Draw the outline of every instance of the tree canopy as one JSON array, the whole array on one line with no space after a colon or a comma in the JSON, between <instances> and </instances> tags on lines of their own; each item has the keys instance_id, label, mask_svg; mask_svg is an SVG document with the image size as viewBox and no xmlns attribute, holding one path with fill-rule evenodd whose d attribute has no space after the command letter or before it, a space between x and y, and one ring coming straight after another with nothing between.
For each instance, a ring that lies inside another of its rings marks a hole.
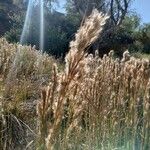
<instances>
[{"instance_id":1,"label":"tree canopy","mask_svg":"<svg viewBox=\"0 0 150 150\"><path fill-rule=\"evenodd\" d=\"M138 51L148 53L150 53L150 32L150 24L141 25L140 18L136 13L130 13L130 7L132 0L66 0L65 8L66 12L65 13L59 12L52 7L61 1L57 0L44 0L45 22L45 38L44 46L46 52L57 57L63 57L67 51L69 45L69 41L74 38L74 35L80 25L84 20L91 12L95 8L104 13L107 13L110 17L110 18L104 28L104 30L99 38L90 48L89 52L93 52L98 48L102 55L108 52L113 49L117 51L120 55L125 49L129 49L131 51ZM5 36L9 41L14 42L19 42L24 23L27 6L29 0L0 0L0 36ZM38 39L39 31L39 21L38 4L34 8L32 16L33 16L31 28L33 29L28 39L27 44L36 45L37 49L39 46L39 37Z\"/></svg>"}]
</instances>

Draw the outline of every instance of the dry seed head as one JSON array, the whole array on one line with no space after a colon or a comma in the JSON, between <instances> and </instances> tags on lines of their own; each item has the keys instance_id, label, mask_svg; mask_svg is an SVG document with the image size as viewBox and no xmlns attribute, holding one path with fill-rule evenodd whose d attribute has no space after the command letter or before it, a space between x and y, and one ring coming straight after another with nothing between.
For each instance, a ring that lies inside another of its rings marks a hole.
<instances>
[{"instance_id":1,"label":"dry seed head","mask_svg":"<svg viewBox=\"0 0 150 150\"><path fill-rule=\"evenodd\" d=\"M146 112L147 111L149 111L150 109L150 103L147 102L145 105ZM150 98L150 97L149 96L149 98Z\"/></svg>"},{"instance_id":2,"label":"dry seed head","mask_svg":"<svg viewBox=\"0 0 150 150\"><path fill-rule=\"evenodd\" d=\"M96 40L103 28L103 26L108 18L108 16L104 15L101 13L99 13L96 9L94 10L93 10L92 14L86 19L84 24L80 28L75 36L75 40L70 43L70 47L71 49L67 55L66 58L66 63L71 60L72 60L72 58L75 54L75 53L79 52L80 53L84 51L85 51L86 48L92 43Z\"/></svg>"},{"instance_id":3,"label":"dry seed head","mask_svg":"<svg viewBox=\"0 0 150 150\"><path fill-rule=\"evenodd\" d=\"M95 52L95 58L99 58L99 51L97 49Z\"/></svg>"},{"instance_id":4,"label":"dry seed head","mask_svg":"<svg viewBox=\"0 0 150 150\"><path fill-rule=\"evenodd\" d=\"M130 56L129 51L125 51L123 54L123 60L122 58L123 63L124 61L128 61L130 58Z\"/></svg>"},{"instance_id":5,"label":"dry seed head","mask_svg":"<svg viewBox=\"0 0 150 150\"><path fill-rule=\"evenodd\" d=\"M148 68L150 64L150 61L147 59L143 59L142 62L142 66L143 64L144 68Z\"/></svg>"},{"instance_id":6,"label":"dry seed head","mask_svg":"<svg viewBox=\"0 0 150 150\"><path fill-rule=\"evenodd\" d=\"M109 57L113 57L114 55L114 51L112 49L109 53Z\"/></svg>"}]
</instances>

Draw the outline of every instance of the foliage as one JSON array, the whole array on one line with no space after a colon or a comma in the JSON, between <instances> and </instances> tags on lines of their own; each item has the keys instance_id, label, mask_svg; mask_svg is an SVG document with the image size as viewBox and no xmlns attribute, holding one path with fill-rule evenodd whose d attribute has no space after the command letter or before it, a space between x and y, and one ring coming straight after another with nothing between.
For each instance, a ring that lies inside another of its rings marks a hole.
<instances>
[{"instance_id":1,"label":"foliage","mask_svg":"<svg viewBox=\"0 0 150 150\"><path fill-rule=\"evenodd\" d=\"M48 33L45 36L45 48L49 54L51 54L57 57L64 57L67 51L70 39L72 39L73 36L79 25L79 20L76 18L72 16L66 16L63 14L58 12L54 12L50 14L47 14L47 17L49 17L49 20L47 20L46 25L46 29L45 33Z\"/></svg>"},{"instance_id":2,"label":"foliage","mask_svg":"<svg viewBox=\"0 0 150 150\"><path fill-rule=\"evenodd\" d=\"M5 34L4 35L7 40L14 43L17 43L20 39L21 34L23 26L23 22L24 14L16 15L15 13L12 17L11 15L11 18L13 21L11 25L11 29L9 31L5 32Z\"/></svg>"},{"instance_id":3,"label":"foliage","mask_svg":"<svg viewBox=\"0 0 150 150\"><path fill-rule=\"evenodd\" d=\"M45 41L49 44L46 45L50 47L50 48L51 49L46 52L57 57L61 57L62 56L63 58L66 52L67 47L68 47L67 43L67 39L66 34L61 31L61 30L54 28L50 28L48 32L49 35L51 35L47 37L49 38Z\"/></svg>"},{"instance_id":4,"label":"foliage","mask_svg":"<svg viewBox=\"0 0 150 150\"><path fill-rule=\"evenodd\" d=\"M141 33L139 41L142 43L143 47L143 48L142 52L150 54L150 24L146 24L140 29L140 33Z\"/></svg>"},{"instance_id":5,"label":"foliage","mask_svg":"<svg viewBox=\"0 0 150 150\"><path fill-rule=\"evenodd\" d=\"M126 43L126 49L129 49L129 51L135 53L133 52L150 53L150 49L149 40L150 42L149 33L150 25L148 24L141 25L140 22L140 18L137 14L133 13L135 14L128 15L124 20L118 33L118 30L116 30L116 35L117 39L115 39L113 38L115 42L121 45L122 43L123 42L119 43L119 38L120 36L125 38L120 38L121 39ZM123 46L122 44L121 49ZM118 45L117 47L119 47Z\"/></svg>"},{"instance_id":6,"label":"foliage","mask_svg":"<svg viewBox=\"0 0 150 150\"><path fill-rule=\"evenodd\" d=\"M111 0L107 2L102 0L101 1L97 0L87 1L81 0L77 2L73 0L69 0L66 4L66 13L64 14L53 10L54 3L58 3L60 1L53 1L45 0L45 26L44 47L46 52L55 56L56 57L64 57L68 50L69 41L74 38L74 34L80 25L80 23L84 21L85 15L81 15L83 12L88 11L86 15L91 13L93 7L99 7L97 8L105 13L111 10L110 3L111 5ZM121 57L124 50L127 49L132 52L139 51L149 53L149 36L146 30L149 30L147 25L140 26L140 18L134 13L129 13L130 0L128 4L126 9L124 4L120 0L118 4L116 0L113 3L113 13L118 12L116 6L121 3L120 7L124 9L125 13L123 13L122 21L120 21L119 25L115 25L115 23L112 23L111 18L107 23L102 34L96 42L91 46L89 51L93 52L97 49L99 49L100 55L103 56L103 54L108 53L113 48ZM14 0L12 1L0 2L2 4L1 7L2 8L0 16L1 20L3 19L2 23L0 23L1 29L2 30L1 35L3 35L11 42L19 42L24 22L25 14L27 6L27 0L25 4L23 1ZM32 21L30 29L30 33L28 36L28 40L26 44L36 45L37 50L39 47L39 24L38 15L39 6L38 4L33 8ZM7 10L10 6L11 11L13 7L13 13L8 17L6 14Z\"/></svg>"}]
</instances>

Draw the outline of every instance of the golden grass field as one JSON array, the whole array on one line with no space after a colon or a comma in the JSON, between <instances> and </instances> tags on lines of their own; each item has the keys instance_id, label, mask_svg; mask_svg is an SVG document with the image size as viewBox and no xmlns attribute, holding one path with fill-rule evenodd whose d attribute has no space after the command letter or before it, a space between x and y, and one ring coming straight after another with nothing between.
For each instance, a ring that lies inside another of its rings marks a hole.
<instances>
[{"instance_id":1,"label":"golden grass field","mask_svg":"<svg viewBox=\"0 0 150 150\"><path fill-rule=\"evenodd\" d=\"M1 37L0 42L0 149L5 150L18 150L23 149L32 150L36 149L41 150L130 150L150 150L150 59L146 58L136 58L130 55L128 51L124 52L123 59L115 58L112 51L107 55L100 58L97 50L94 55L87 53L87 49L99 36L108 17L94 10L92 14L86 20L76 33L75 38L70 44L70 50L66 56L64 66L62 62L38 51L33 47L27 46L22 46L18 44L11 44Z\"/></svg>"}]
</instances>

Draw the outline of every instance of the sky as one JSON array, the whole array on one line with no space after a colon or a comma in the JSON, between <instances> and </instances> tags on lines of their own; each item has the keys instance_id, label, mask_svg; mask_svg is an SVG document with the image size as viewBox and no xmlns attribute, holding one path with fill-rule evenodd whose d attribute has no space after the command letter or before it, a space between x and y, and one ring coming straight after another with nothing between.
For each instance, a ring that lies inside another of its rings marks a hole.
<instances>
[{"instance_id":1,"label":"sky","mask_svg":"<svg viewBox=\"0 0 150 150\"><path fill-rule=\"evenodd\" d=\"M139 14L137 15L140 15L142 23L150 23L150 0L134 0L134 1L131 5L131 10L135 11ZM63 12L64 12L64 8L63 8L66 1L67 0L59 0L60 5L59 10Z\"/></svg>"},{"instance_id":2,"label":"sky","mask_svg":"<svg viewBox=\"0 0 150 150\"><path fill-rule=\"evenodd\" d=\"M144 23L150 23L150 0L135 0L132 5L132 9L136 11L141 17L141 21Z\"/></svg>"}]
</instances>

